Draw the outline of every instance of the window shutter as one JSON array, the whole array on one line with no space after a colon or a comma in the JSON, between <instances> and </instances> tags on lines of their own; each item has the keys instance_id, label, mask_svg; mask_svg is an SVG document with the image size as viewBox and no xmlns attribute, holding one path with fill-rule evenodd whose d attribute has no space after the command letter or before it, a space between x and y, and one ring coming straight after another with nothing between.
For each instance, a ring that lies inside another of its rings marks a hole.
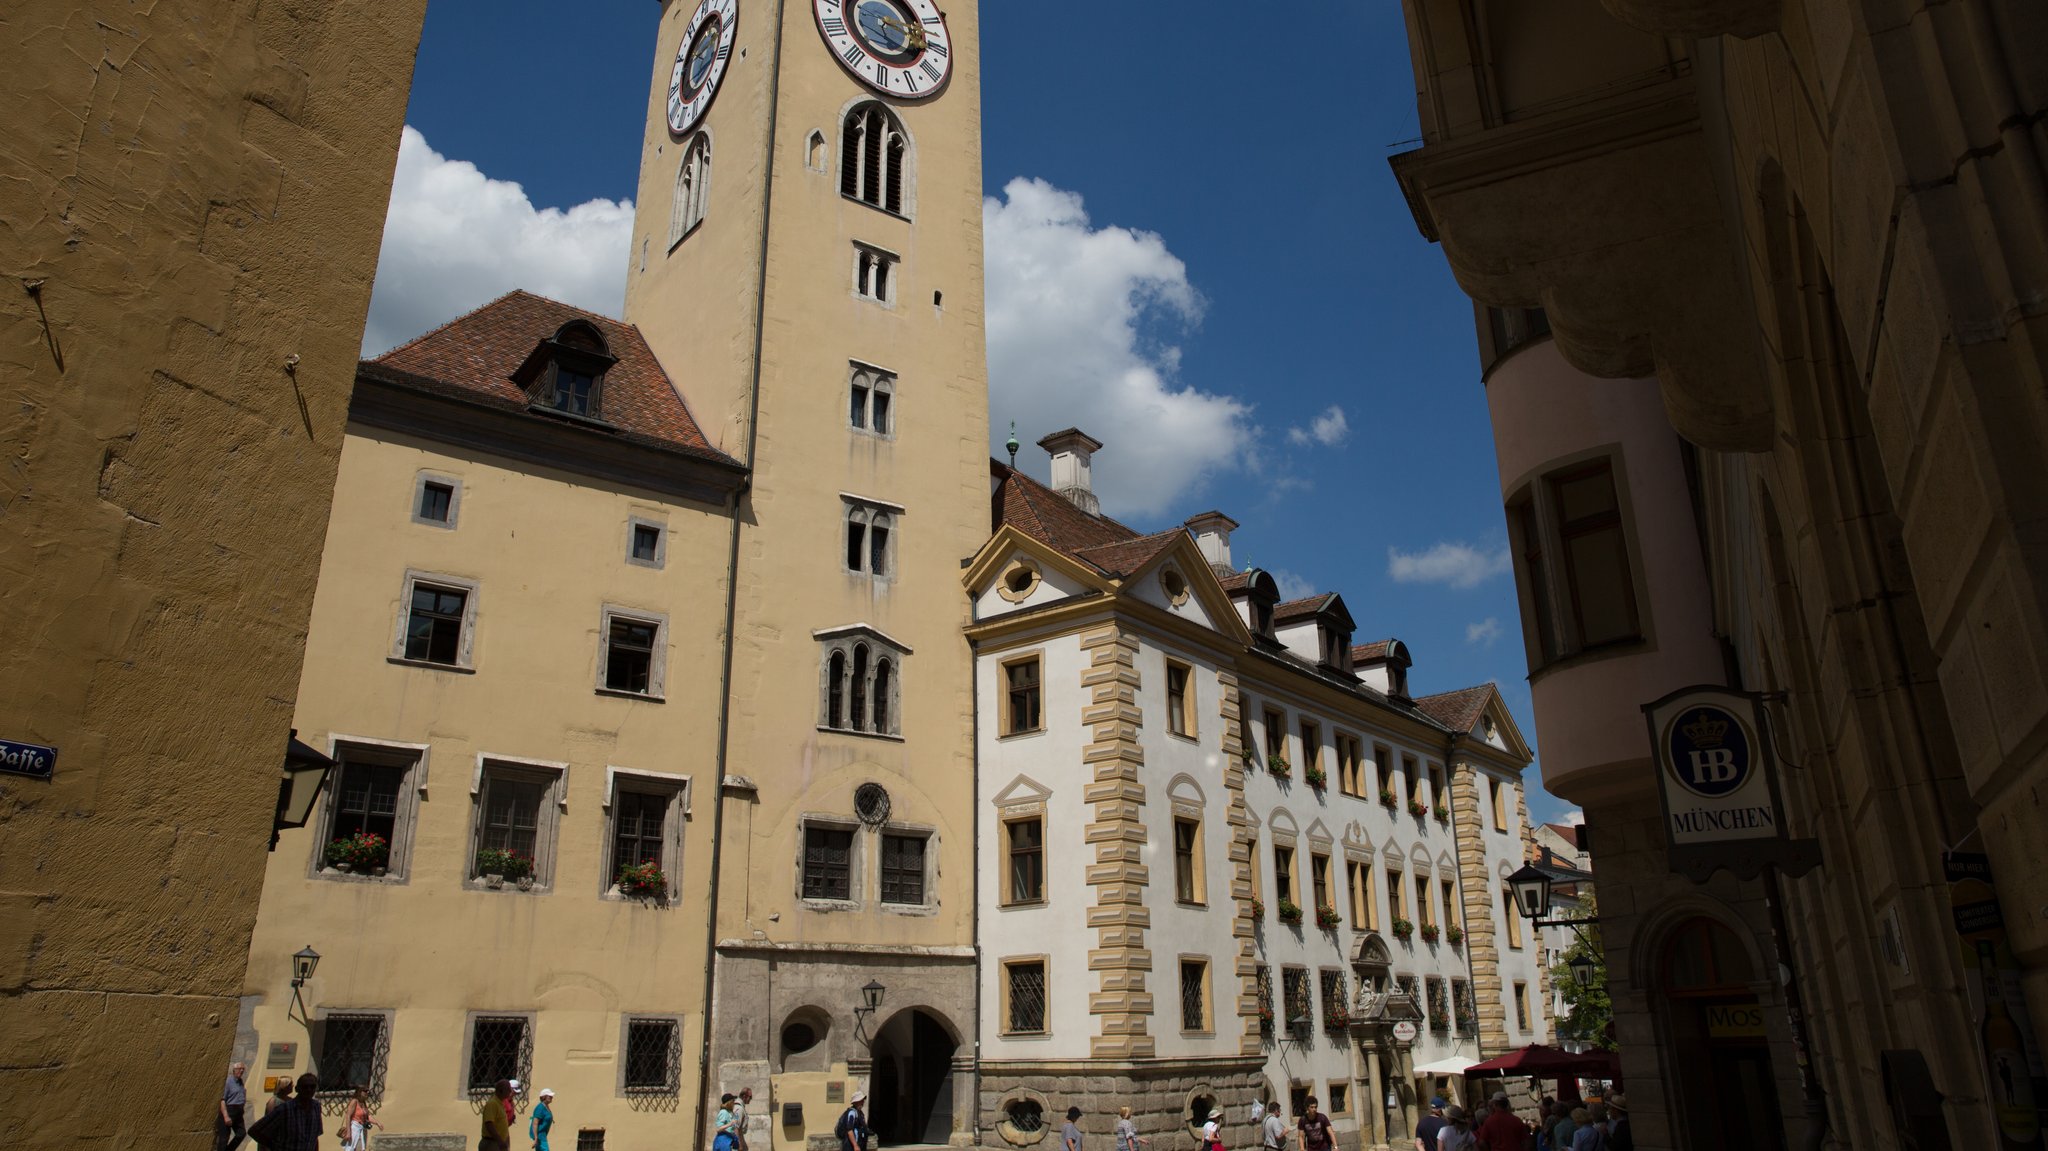
<instances>
[{"instance_id":1,"label":"window shutter","mask_svg":"<svg viewBox=\"0 0 2048 1151\"><path fill-rule=\"evenodd\" d=\"M902 137L898 134L890 132L887 139L886 201L884 205L888 211L900 214L902 210L902 179L904 144Z\"/></svg>"},{"instance_id":2,"label":"window shutter","mask_svg":"<svg viewBox=\"0 0 2048 1151\"><path fill-rule=\"evenodd\" d=\"M863 116L859 111L848 116L843 129L842 146L840 159L841 190L843 195L852 196L857 195L860 164L859 158Z\"/></svg>"}]
</instances>

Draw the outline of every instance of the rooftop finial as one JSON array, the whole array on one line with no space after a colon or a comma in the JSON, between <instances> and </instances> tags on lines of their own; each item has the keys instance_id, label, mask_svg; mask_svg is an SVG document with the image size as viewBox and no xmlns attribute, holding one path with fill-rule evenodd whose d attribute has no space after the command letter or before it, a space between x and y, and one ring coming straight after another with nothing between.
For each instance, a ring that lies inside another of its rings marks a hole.
<instances>
[{"instance_id":1,"label":"rooftop finial","mask_svg":"<svg viewBox=\"0 0 2048 1151\"><path fill-rule=\"evenodd\" d=\"M1015 421L1010 421L1010 434L1006 443L1006 447L1010 458L1010 467L1014 469L1017 455L1020 448L1020 444L1015 434Z\"/></svg>"}]
</instances>

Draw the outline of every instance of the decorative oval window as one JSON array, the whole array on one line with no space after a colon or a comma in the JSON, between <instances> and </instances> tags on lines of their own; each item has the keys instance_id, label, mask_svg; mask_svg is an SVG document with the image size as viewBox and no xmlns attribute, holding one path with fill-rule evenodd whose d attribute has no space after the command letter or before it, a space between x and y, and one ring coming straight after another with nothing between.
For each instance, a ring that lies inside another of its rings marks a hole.
<instances>
[{"instance_id":1,"label":"decorative oval window","mask_svg":"<svg viewBox=\"0 0 2048 1151\"><path fill-rule=\"evenodd\" d=\"M870 782L859 786L854 797L855 814L866 826L877 826L886 821L891 811L891 801L887 791L881 784Z\"/></svg>"},{"instance_id":2,"label":"decorative oval window","mask_svg":"<svg viewBox=\"0 0 2048 1151\"><path fill-rule=\"evenodd\" d=\"M1002 577L999 593L1005 600L1015 603L1021 602L1037 589L1040 579L1040 574L1036 568L1028 563L1019 562L1007 570Z\"/></svg>"},{"instance_id":3,"label":"decorative oval window","mask_svg":"<svg viewBox=\"0 0 2048 1151\"><path fill-rule=\"evenodd\" d=\"M1027 1147L1042 1142L1048 1131L1044 1115L1046 1103L1034 1094L1016 1097L1006 1100L1000 1110L1001 1118L996 1124L996 1132L1003 1141L1013 1147Z\"/></svg>"},{"instance_id":4,"label":"decorative oval window","mask_svg":"<svg viewBox=\"0 0 2048 1151\"><path fill-rule=\"evenodd\" d=\"M1190 591L1186 578L1178 569L1171 567L1164 568L1159 576L1162 589L1170 601L1177 606L1187 601Z\"/></svg>"},{"instance_id":5,"label":"decorative oval window","mask_svg":"<svg viewBox=\"0 0 2048 1151\"><path fill-rule=\"evenodd\" d=\"M816 1046L819 1040L818 1032L808 1023L802 1022L791 1022L784 1027L781 1034L781 1045L785 1055L800 1054Z\"/></svg>"}]
</instances>

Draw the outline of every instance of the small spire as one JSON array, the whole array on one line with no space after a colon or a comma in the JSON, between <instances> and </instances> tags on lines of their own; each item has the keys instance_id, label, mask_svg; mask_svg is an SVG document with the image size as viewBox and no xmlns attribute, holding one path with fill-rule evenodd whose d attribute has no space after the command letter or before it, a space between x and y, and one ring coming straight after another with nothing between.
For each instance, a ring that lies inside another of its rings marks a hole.
<instances>
[{"instance_id":1,"label":"small spire","mask_svg":"<svg viewBox=\"0 0 2048 1151\"><path fill-rule=\"evenodd\" d=\"M1015 420L1010 422L1010 434L1005 445L1010 459L1010 467L1014 470L1017 455L1020 448L1020 444L1015 434Z\"/></svg>"}]
</instances>

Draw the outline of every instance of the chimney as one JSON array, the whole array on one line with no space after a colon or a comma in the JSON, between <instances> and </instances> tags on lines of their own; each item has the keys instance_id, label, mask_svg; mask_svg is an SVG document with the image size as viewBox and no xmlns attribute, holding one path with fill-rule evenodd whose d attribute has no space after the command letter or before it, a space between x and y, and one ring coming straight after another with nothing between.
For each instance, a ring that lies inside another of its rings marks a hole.
<instances>
[{"instance_id":1,"label":"chimney","mask_svg":"<svg viewBox=\"0 0 2048 1151\"><path fill-rule=\"evenodd\" d=\"M1048 435L1037 443L1051 455L1051 485L1056 492L1090 515L1099 515L1099 503L1092 490L1091 469L1092 454L1104 447L1101 443L1074 427Z\"/></svg>"},{"instance_id":2,"label":"chimney","mask_svg":"<svg viewBox=\"0 0 2048 1151\"><path fill-rule=\"evenodd\" d=\"M1233 572L1230 542L1230 534L1239 524L1219 511L1211 510L1192 517L1185 521L1185 526L1193 535L1203 556L1218 576L1227 576Z\"/></svg>"}]
</instances>

